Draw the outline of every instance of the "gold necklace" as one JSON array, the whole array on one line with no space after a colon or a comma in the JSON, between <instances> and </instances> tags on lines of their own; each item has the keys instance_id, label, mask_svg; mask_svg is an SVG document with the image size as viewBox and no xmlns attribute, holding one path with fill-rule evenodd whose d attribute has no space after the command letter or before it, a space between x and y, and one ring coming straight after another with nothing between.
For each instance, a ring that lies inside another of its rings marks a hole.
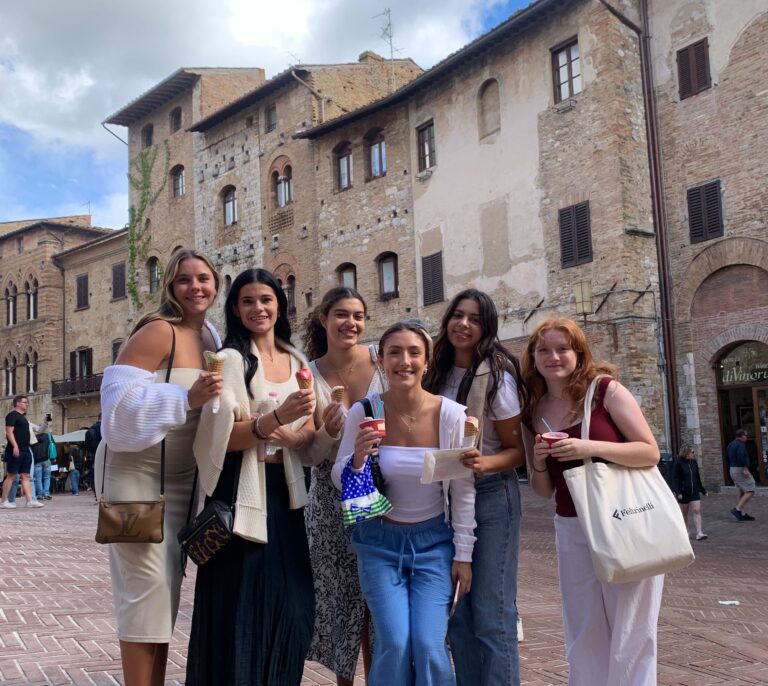
<instances>
[{"instance_id":1,"label":"gold necklace","mask_svg":"<svg viewBox=\"0 0 768 686\"><path fill-rule=\"evenodd\" d=\"M353 362L348 369L346 378L343 376L341 368L334 368L333 370L341 382L345 390L349 390L349 379L351 375L356 363Z\"/></svg>"},{"instance_id":2,"label":"gold necklace","mask_svg":"<svg viewBox=\"0 0 768 686\"><path fill-rule=\"evenodd\" d=\"M411 415L400 411L391 403L392 408L399 417L407 429L409 434L412 432L412 426L416 421L421 410L426 400L427 393L423 391L421 401L413 416Z\"/></svg>"}]
</instances>

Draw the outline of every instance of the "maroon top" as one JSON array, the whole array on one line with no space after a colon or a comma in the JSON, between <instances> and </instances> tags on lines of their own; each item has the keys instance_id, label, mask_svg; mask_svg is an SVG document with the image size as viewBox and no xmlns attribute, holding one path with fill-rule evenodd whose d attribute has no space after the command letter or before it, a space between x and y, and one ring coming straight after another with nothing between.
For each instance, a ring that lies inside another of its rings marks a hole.
<instances>
[{"instance_id":1,"label":"maroon top","mask_svg":"<svg viewBox=\"0 0 768 686\"><path fill-rule=\"evenodd\" d=\"M603 377L599 382L595 395L596 401L591 415L589 436L592 440L622 443L625 439L604 406L603 401L607 387L613 379L609 377ZM559 461L550 456L547 460L547 466L555 491L556 514L565 517L576 517L577 515L573 501L567 487L563 472L583 464L582 460ZM581 422L562 430L572 438L581 438ZM596 462L606 462L599 458L592 458Z\"/></svg>"}]
</instances>

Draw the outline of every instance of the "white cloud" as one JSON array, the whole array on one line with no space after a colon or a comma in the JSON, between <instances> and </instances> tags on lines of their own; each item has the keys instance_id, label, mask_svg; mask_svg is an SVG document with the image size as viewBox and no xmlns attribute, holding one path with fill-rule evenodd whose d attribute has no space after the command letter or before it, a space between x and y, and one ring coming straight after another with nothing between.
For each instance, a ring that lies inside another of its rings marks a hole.
<instances>
[{"instance_id":1,"label":"white cloud","mask_svg":"<svg viewBox=\"0 0 768 686\"><path fill-rule=\"evenodd\" d=\"M263 66L270 77L296 61L291 53L307 63L354 61L366 48L387 55L388 47L380 37L384 5L363 0L282 0L276 4L251 0L180 0L113 2L103 0L0 2L0 123L8 123L32 134L39 143L91 148L101 157L113 158L123 154L121 144L100 128L101 121L181 66ZM478 31L481 14L500 0L389 0L398 56L410 56L426 68L467 42Z\"/></svg>"}]
</instances>

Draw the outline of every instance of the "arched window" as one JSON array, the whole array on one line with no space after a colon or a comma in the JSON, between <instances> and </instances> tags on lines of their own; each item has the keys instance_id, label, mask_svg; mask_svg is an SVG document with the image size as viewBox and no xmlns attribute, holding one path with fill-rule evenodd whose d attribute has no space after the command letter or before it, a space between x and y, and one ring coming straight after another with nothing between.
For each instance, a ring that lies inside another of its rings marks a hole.
<instances>
[{"instance_id":1,"label":"arched window","mask_svg":"<svg viewBox=\"0 0 768 686\"><path fill-rule=\"evenodd\" d=\"M284 290L286 295L288 306L288 315L292 316L296 314L295 290L296 286L296 279L294 275L289 275L286 280L286 284Z\"/></svg>"},{"instance_id":2,"label":"arched window","mask_svg":"<svg viewBox=\"0 0 768 686\"><path fill-rule=\"evenodd\" d=\"M501 127L500 112L500 102L499 85L497 79L489 79L482 84L478 93L478 117L479 137L482 138L491 134L499 131Z\"/></svg>"},{"instance_id":3,"label":"arched window","mask_svg":"<svg viewBox=\"0 0 768 686\"><path fill-rule=\"evenodd\" d=\"M223 216L225 226L231 226L237 224L237 214L236 191L235 187L230 185L225 187L222 191L221 194L223 206Z\"/></svg>"},{"instance_id":4,"label":"arched window","mask_svg":"<svg viewBox=\"0 0 768 686\"><path fill-rule=\"evenodd\" d=\"M171 170L172 192L173 198L182 197L185 193L185 174L183 165L176 165Z\"/></svg>"},{"instance_id":5,"label":"arched window","mask_svg":"<svg viewBox=\"0 0 768 686\"><path fill-rule=\"evenodd\" d=\"M13 356L7 356L4 361L4 387L5 395L11 396L16 394L16 358Z\"/></svg>"},{"instance_id":6,"label":"arched window","mask_svg":"<svg viewBox=\"0 0 768 686\"><path fill-rule=\"evenodd\" d=\"M398 286L398 259L396 254L392 252L385 252L378 256L376 260L378 267L379 283L380 299L385 301L399 297Z\"/></svg>"},{"instance_id":7,"label":"arched window","mask_svg":"<svg viewBox=\"0 0 768 686\"><path fill-rule=\"evenodd\" d=\"M346 141L337 145L334 149L334 160L336 189L340 191L352 187L353 181L352 145Z\"/></svg>"},{"instance_id":8,"label":"arched window","mask_svg":"<svg viewBox=\"0 0 768 686\"><path fill-rule=\"evenodd\" d=\"M372 179L382 177L386 175L387 168L386 147L383 130L379 128L371 131L365 136L366 164L366 175L367 179Z\"/></svg>"},{"instance_id":9,"label":"arched window","mask_svg":"<svg viewBox=\"0 0 768 686\"><path fill-rule=\"evenodd\" d=\"M17 324L17 289L15 285L11 284L5 291L6 309L6 325L11 326Z\"/></svg>"},{"instance_id":10,"label":"arched window","mask_svg":"<svg viewBox=\"0 0 768 686\"><path fill-rule=\"evenodd\" d=\"M38 281L32 276L25 284L25 290L27 301L27 320L33 320L37 319L38 313Z\"/></svg>"},{"instance_id":11,"label":"arched window","mask_svg":"<svg viewBox=\"0 0 768 686\"><path fill-rule=\"evenodd\" d=\"M27 353L25 358L26 376L26 393L33 393L37 391L38 379L38 357L36 352L30 349Z\"/></svg>"},{"instance_id":12,"label":"arched window","mask_svg":"<svg viewBox=\"0 0 768 686\"><path fill-rule=\"evenodd\" d=\"M157 257L151 256L147 262L147 266L149 281L149 292L154 294L160 289L160 264Z\"/></svg>"},{"instance_id":13,"label":"arched window","mask_svg":"<svg viewBox=\"0 0 768 686\"><path fill-rule=\"evenodd\" d=\"M141 139L142 149L145 149L149 147L153 144L153 126L151 123L144 126L141 131Z\"/></svg>"},{"instance_id":14,"label":"arched window","mask_svg":"<svg viewBox=\"0 0 768 686\"><path fill-rule=\"evenodd\" d=\"M283 207L293 201L292 178L292 170L291 166L285 166L282 175L278 175L277 170L273 174L273 188L275 195L277 207Z\"/></svg>"},{"instance_id":15,"label":"arched window","mask_svg":"<svg viewBox=\"0 0 768 686\"><path fill-rule=\"evenodd\" d=\"M356 278L356 266L351 263L344 263L337 268L337 272L340 286L357 289Z\"/></svg>"},{"instance_id":16,"label":"arched window","mask_svg":"<svg viewBox=\"0 0 768 686\"><path fill-rule=\"evenodd\" d=\"M175 107L169 114L169 124L170 132L173 133L180 130L182 125L182 112L181 107Z\"/></svg>"}]
</instances>

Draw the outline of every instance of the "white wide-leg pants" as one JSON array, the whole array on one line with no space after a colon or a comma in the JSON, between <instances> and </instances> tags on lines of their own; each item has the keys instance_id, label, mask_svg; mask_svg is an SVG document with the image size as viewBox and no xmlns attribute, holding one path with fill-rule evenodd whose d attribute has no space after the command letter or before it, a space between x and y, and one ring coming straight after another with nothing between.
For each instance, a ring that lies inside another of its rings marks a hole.
<instances>
[{"instance_id":1,"label":"white wide-leg pants","mask_svg":"<svg viewBox=\"0 0 768 686\"><path fill-rule=\"evenodd\" d=\"M556 544L563 614L566 655L570 668L568 686L657 686L657 625L663 590L664 576L660 575L639 581L622 584L609 584L600 582L594 572L588 545L577 517L563 517L555 515Z\"/></svg>"}]
</instances>

